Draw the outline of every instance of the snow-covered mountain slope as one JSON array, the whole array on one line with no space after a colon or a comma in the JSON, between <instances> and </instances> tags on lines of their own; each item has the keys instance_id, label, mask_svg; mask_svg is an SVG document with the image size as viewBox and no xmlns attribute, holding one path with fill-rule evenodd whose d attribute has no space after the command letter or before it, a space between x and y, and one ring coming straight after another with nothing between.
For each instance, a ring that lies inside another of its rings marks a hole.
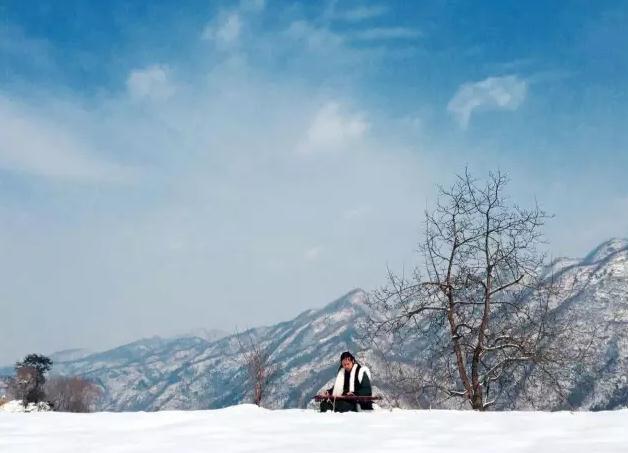
<instances>
[{"instance_id":1,"label":"snow-covered mountain slope","mask_svg":"<svg viewBox=\"0 0 628 453\"><path fill-rule=\"evenodd\" d=\"M119 410L197 409L222 407L241 402L249 391L241 359L241 342L257 341L272 350L274 361L281 366L280 374L268 398L271 407L302 407L325 385L329 385L337 370L339 353L348 349L356 351L356 321L364 315L364 303L366 295L362 290L355 290L319 310L308 310L290 321L267 327L256 328L242 333L240 337L233 335L211 342L192 337L169 339L154 338L140 341L78 360L55 364L55 372L65 374L79 374L94 379L102 385L106 393L103 409ZM371 357L367 352L365 358Z\"/></svg>"},{"instance_id":2,"label":"snow-covered mountain slope","mask_svg":"<svg viewBox=\"0 0 628 453\"><path fill-rule=\"evenodd\" d=\"M536 413L530 412L480 413L456 411L375 411L371 413L325 414L304 410L290 410L270 411L250 405L241 405L224 409L207 411L166 411L154 413L106 413L84 414L50 413L24 414L0 413L0 448L3 453L59 453L85 451L92 453L119 452L153 453L194 452L246 453L256 452L295 453L354 451L362 453L394 452L399 453L458 453L462 451L469 453L624 453L628 445L628 410L591 413Z\"/></svg>"},{"instance_id":3,"label":"snow-covered mountain slope","mask_svg":"<svg viewBox=\"0 0 628 453\"><path fill-rule=\"evenodd\" d=\"M196 328L174 336L175 337L194 337L201 338L209 342L216 341L229 335L229 333L223 330L219 329Z\"/></svg>"},{"instance_id":4,"label":"snow-covered mountain slope","mask_svg":"<svg viewBox=\"0 0 628 453\"><path fill-rule=\"evenodd\" d=\"M594 365L593 371L585 373L574 367L579 383L571 392L568 399L576 408L597 410L622 408L628 406L628 239L613 239L602 244L579 263L565 267L554 276L563 289L564 296L558 308L559 311L576 314L576 322L594 332L592 354ZM574 346L583 346L591 339L582 337L575 339Z\"/></svg>"},{"instance_id":5,"label":"snow-covered mountain slope","mask_svg":"<svg viewBox=\"0 0 628 453\"><path fill-rule=\"evenodd\" d=\"M105 390L104 409L121 410L197 409L216 408L247 401L249 391L239 352L242 347L234 335L212 341L190 336L166 339L155 337L75 360L55 363L55 371L65 374L80 374L97 380ZM579 375L579 383L569 396L572 406L584 409L611 409L628 406L628 240L614 239L599 246L583 260L557 259L549 266L547 272L566 290L556 303L557 309L577 313L577 322L589 326L596 326L598 337L594 344L595 372L591 375ZM365 314L365 293L361 290L355 290L319 310L309 310L289 321L244 332L244 337L254 339L271 348L275 361L283 367L267 399L270 407L306 407L311 396L330 384L338 365L338 356L343 350L359 350L356 326ZM375 354L368 350L359 351L358 358L373 369L377 391L386 394L386 388L378 379L382 373ZM548 400L543 408L550 409L561 407L557 401ZM578 338L576 342L587 342L590 338Z\"/></svg>"},{"instance_id":6,"label":"snow-covered mountain slope","mask_svg":"<svg viewBox=\"0 0 628 453\"><path fill-rule=\"evenodd\" d=\"M75 349L70 349L56 352L48 356L54 362L52 363L70 361L74 360L78 360L93 354L95 352L87 349L77 348Z\"/></svg>"}]
</instances>

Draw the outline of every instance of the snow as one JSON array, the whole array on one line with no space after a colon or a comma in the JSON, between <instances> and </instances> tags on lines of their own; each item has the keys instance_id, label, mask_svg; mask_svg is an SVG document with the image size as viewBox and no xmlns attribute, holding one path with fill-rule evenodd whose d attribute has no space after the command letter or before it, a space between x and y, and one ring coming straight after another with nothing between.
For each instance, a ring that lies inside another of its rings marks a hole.
<instances>
[{"instance_id":1,"label":"snow","mask_svg":"<svg viewBox=\"0 0 628 453\"><path fill-rule=\"evenodd\" d=\"M47 403L43 402L37 403L28 403L27 407L24 406L21 400L12 400L0 405L0 412L10 412L15 413L22 412L38 412L51 411L50 407Z\"/></svg>"},{"instance_id":2,"label":"snow","mask_svg":"<svg viewBox=\"0 0 628 453\"><path fill-rule=\"evenodd\" d=\"M61 413L0 413L0 451L8 453L88 451L93 453L108 452L260 452L293 453L353 451L363 453L396 452L448 453L452 452L515 453L521 452L618 453L628 451L628 410L608 412L507 412L481 413L454 411L378 411L367 413L336 414L296 409L271 411L248 405L241 405L224 409L204 411L168 411L158 412L73 414Z\"/></svg>"}]
</instances>

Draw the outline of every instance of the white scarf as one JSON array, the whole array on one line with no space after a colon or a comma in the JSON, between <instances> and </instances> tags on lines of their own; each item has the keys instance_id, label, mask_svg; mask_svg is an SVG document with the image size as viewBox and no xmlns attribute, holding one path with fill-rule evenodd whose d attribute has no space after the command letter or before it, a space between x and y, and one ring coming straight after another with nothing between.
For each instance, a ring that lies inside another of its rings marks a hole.
<instances>
[{"instance_id":1,"label":"white scarf","mask_svg":"<svg viewBox=\"0 0 628 453\"><path fill-rule=\"evenodd\" d=\"M344 387L345 370L342 367L338 372L333 388L332 395L335 396L342 396ZM349 392L354 393L355 391L355 375L357 368L357 363L354 363L350 373ZM361 366L358 375L358 382L361 383L365 372L369 378L371 377L369 369L365 366Z\"/></svg>"}]
</instances>

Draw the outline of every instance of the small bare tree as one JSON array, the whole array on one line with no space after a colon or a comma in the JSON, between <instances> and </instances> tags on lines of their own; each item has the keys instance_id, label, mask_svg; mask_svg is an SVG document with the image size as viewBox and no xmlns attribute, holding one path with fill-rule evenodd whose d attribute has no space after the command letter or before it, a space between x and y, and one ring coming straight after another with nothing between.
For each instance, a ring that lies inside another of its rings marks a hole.
<instances>
[{"instance_id":1,"label":"small bare tree","mask_svg":"<svg viewBox=\"0 0 628 453\"><path fill-rule=\"evenodd\" d=\"M253 387L253 401L257 406L261 406L263 400L267 395L269 388L277 377L280 370L278 364L274 363L272 356L272 351L268 345L264 345L259 339L254 339L250 333L246 335L238 334L237 336L242 363L246 371L248 383Z\"/></svg>"},{"instance_id":2,"label":"small bare tree","mask_svg":"<svg viewBox=\"0 0 628 453\"><path fill-rule=\"evenodd\" d=\"M55 411L62 412L75 412L79 413L90 412L95 409L95 405L102 393L100 387L88 380L82 377L52 376L46 383L45 388L48 399Z\"/></svg>"},{"instance_id":3,"label":"small bare tree","mask_svg":"<svg viewBox=\"0 0 628 453\"><path fill-rule=\"evenodd\" d=\"M507 180L503 174L490 174L487 181L479 183L466 172L449 189L439 188L440 195L434 210L425 214L425 238L419 249L426 265L421 271L416 269L410 277L396 275L389 271L388 285L374 292L368 300L373 313L365 327L371 340L387 343L391 352L396 350L400 364L411 353L415 367L399 365L396 370L405 389L416 393L416 400L433 401L439 397L452 398L459 397L474 409L483 410L493 405L498 398L517 397L533 376L544 375L560 393L561 373L569 354L562 341L568 339L569 325L565 317L561 318L551 309L558 293L551 280L543 277L544 255L539 250L542 238L540 229L548 216L537 205L528 210L509 204L504 192Z\"/></svg>"}]
</instances>

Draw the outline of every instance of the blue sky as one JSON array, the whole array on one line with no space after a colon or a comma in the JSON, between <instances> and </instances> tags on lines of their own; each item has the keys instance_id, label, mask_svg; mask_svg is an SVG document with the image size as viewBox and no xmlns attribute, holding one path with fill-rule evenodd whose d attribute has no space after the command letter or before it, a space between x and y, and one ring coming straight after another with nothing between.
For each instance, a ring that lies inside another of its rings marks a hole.
<instances>
[{"instance_id":1,"label":"blue sky","mask_svg":"<svg viewBox=\"0 0 628 453\"><path fill-rule=\"evenodd\" d=\"M477 2L455 1L410 2L168 1L0 1L0 216L2 239L0 307L5 327L1 360L8 363L27 351L48 352L68 347L102 348L151 334L171 335L199 327L234 329L279 321L329 301L355 287L371 289L382 283L386 270L413 266L423 210L433 201L435 184L447 184L467 166L480 177L495 168L510 174L512 199L525 205L535 199L556 217L546 226L549 254L583 256L601 241L628 232L628 133L625 122L628 117L628 8L624 2ZM41 332L24 334L24 325L42 325Z\"/></svg>"}]
</instances>

